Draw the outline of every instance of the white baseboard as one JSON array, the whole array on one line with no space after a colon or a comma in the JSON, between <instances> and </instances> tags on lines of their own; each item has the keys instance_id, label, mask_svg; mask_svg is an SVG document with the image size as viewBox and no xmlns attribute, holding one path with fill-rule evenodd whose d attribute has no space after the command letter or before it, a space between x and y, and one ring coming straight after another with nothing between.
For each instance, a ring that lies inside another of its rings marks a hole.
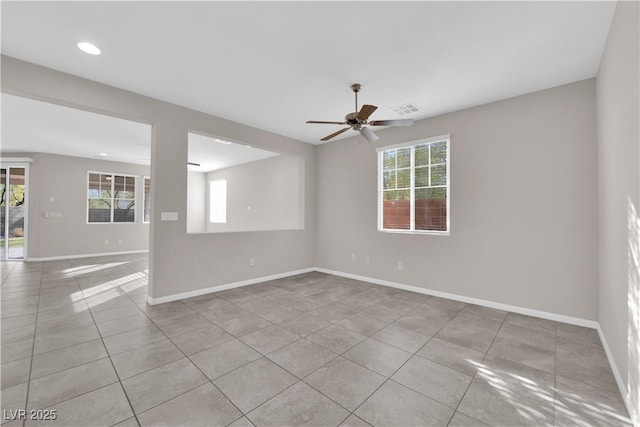
<instances>
[{"instance_id":1,"label":"white baseboard","mask_svg":"<svg viewBox=\"0 0 640 427\"><path fill-rule=\"evenodd\" d=\"M595 329L599 326L597 321L579 318L527 308L480 299L419 287L379 279L348 273L316 267L315 270L321 272L371 283L409 291L432 296L440 297L453 300L521 314L560 322Z\"/></svg>"},{"instance_id":2,"label":"white baseboard","mask_svg":"<svg viewBox=\"0 0 640 427\"><path fill-rule=\"evenodd\" d=\"M148 303L151 305L155 305L175 301L207 294L220 291L246 286L296 275L311 272L316 270L314 267L292 271L254 278L241 281L218 285L186 292L168 295L156 298L148 297Z\"/></svg>"},{"instance_id":3,"label":"white baseboard","mask_svg":"<svg viewBox=\"0 0 640 427\"><path fill-rule=\"evenodd\" d=\"M147 249L143 250L123 251L116 252L98 253L87 254L69 255L49 257L33 258L30 257L23 260L26 262L33 262L52 261L70 259L77 259L107 256L122 255L143 253L147 253L150 251Z\"/></svg>"},{"instance_id":4,"label":"white baseboard","mask_svg":"<svg viewBox=\"0 0 640 427\"><path fill-rule=\"evenodd\" d=\"M616 363L614 359L604 334L599 323L597 329L598 334L602 343L604 349L619 390L628 413L632 417L634 413L632 411L631 400L630 402L631 397L624 382ZM634 425L640 425L640 420L636 420ZM633 418L632 420L632 424L634 422Z\"/></svg>"}]
</instances>

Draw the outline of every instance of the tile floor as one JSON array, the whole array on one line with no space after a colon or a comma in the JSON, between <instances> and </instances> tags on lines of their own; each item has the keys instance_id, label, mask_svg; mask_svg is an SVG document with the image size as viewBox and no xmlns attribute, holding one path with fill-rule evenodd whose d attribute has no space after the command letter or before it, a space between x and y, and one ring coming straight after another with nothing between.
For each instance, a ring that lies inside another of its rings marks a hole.
<instances>
[{"instance_id":1,"label":"tile floor","mask_svg":"<svg viewBox=\"0 0 640 427\"><path fill-rule=\"evenodd\" d=\"M311 426L450 426L631 425L596 331L318 273L311 273L156 306L147 306L147 260L145 255L34 263L2 263L2 346L1 355L3 427L24 425L105 426L252 426L306 425ZM55 410L56 420L15 420L15 410L27 408L42 418Z\"/></svg>"}]
</instances>

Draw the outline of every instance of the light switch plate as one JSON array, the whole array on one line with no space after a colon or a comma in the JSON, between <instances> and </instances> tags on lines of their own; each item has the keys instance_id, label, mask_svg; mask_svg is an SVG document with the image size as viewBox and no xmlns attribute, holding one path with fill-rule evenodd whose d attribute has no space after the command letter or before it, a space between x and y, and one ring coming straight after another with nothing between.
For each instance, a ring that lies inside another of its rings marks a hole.
<instances>
[{"instance_id":1,"label":"light switch plate","mask_svg":"<svg viewBox=\"0 0 640 427\"><path fill-rule=\"evenodd\" d=\"M161 212L161 221L178 221L178 213L176 212Z\"/></svg>"}]
</instances>

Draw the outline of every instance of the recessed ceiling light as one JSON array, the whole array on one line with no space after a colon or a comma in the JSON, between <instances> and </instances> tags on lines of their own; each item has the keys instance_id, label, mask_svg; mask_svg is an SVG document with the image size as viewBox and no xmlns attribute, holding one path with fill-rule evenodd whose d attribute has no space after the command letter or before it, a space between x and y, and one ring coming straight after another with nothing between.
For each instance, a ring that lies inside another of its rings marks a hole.
<instances>
[{"instance_id":1,"label":"recessed ceiling light","mask_svg":"<svg viewBox=\"0 0 640 427\"><path fill-rule=\"evenodd\" d=\"M98 47L91 43L87 42L79 42L78 44L77 42L77 47L84 52L88 54L95 55L100 55L101 51Z\"/></svg>"},{"instance_id":2,"label":"recessed ceiling light","mask_svg":"<svg viewBox=\"0 0 640 427\"><path fill-rule=\"evenodd\" d=\"M249 145L246 145L247 148L253 148Z\"/></svg>"},{"instance_id":3,"label":"recessed ceiling light","mask_svg":"<svg viewBox=\"0 0 640 427\"><path fill-rule=\"evenodd\" d=\"M109 155L106 153L99 153L99 156L105 157Z\"/></svg>"},{"instance_id":4,"label":"recessed ceiling light","mask_svg":"<svg viewBox=\"0 0 640 427\"><path fill-rule=\"evenodd\" d=\"M216 137L215 141L222 144L228 145L232 144L231 142L220 139L217 139Z\"/></svg>"}]
</instances>

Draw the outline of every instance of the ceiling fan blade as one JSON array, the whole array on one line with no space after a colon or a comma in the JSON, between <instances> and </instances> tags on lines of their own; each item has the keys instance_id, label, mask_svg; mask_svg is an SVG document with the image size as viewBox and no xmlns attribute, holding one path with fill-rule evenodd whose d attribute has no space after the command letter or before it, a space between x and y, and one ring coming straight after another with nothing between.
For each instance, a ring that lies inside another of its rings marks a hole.
<instances>
[{"instance_id":1,"label":"ceiling fan blade","mask_svg":"<svg viewBox=\"0 0 640 427\"><path fill-rule=\"evenodd\" d=\"M396 119L394 120L378 120L369 122L369 125L374 126L411 126L415 123L413 119Z\"/></svg>"},{"instance_id":2,"label":"ceiling fan blade","mask_svg":"<svg viewBox=\"0 0 640 427\"><path fill-rule=\"evenodd\" d=\"M188 165L192 166L196 166L198 167L202 165L199 163L191 162L187 162Z\"/></svg>"},{"instance_id":3,"label":"ceiling fan blade","mask_svg":"<svg viewBox=\"0 0 640 427\"><path fill-rule=\"evenodd\" d=\"M372 105L363 105L361 109L356 116L357 120L367 120L372 113L377 109L377 107Z\"/></svg>"},{"instance_id":4,"label":"ceiling fan blade","mask_svg":"<svg viewBox=\"0 0 640 427\"><path fill-rule=\"evenodd\" d=\"M364 127L360 129L360 133L370 142L374 142L378 140L379 140L379 138L370 128Z\"/></svg>"},{"instance_id":5,"label":"ceiling fan blade","mask_svg":"<svg viewBox=\"0 0 640 427\"><path fill-rule=\"evenodd\" d=\"M315 124L348 124L345 122L327 121L306 121L306 123Z\"/></svg>"},{"instance_id":6,"label":"ceiling fan blade","mask_svg":"<svg viewBox=\"0 0 640 427\"><path fill-rule=\"evenodd\" d=\"M321 139L323 141L327 141L337 136L350 129L351 129L351 127L347 127L336 132Z\"/></svg>"}]
</instances>

